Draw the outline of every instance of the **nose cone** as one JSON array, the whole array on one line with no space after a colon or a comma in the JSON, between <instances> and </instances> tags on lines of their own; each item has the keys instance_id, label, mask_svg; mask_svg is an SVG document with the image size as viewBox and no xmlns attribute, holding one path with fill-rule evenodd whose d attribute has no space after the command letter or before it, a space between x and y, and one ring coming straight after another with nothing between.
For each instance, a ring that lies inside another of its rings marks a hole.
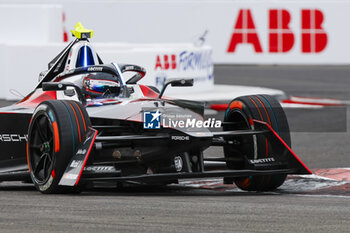
<instances>
[{"instance_id":1,"label":"nose cone","mask_svg":"<svg viewBox=\"0 0 350 233\"><path fill-rule=\"evenodd\" d=\"M188 108L179 106L171 101L167 102L155 100L145 100L141 100L121 102L117 104L87 108L90 117L106 118L133 121L142 123L144 129L173 129L194 137L208 137L212 135L210 132L210 128L220 127L221 123L214 119L205 120L201 114Z\"/></svg>"}]
</instances>

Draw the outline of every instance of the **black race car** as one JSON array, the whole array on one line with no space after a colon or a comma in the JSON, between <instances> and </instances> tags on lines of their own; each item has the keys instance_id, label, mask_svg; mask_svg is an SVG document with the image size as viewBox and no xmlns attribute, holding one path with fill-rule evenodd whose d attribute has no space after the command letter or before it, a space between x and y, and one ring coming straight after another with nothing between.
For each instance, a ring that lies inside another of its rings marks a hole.
<instances>
[{"instance_id":1,"label":"black race car","mask_svg":"<svg viewBox=\"0 0 350 233\"><path fill-rule=\"evenodd\" d=\"M256 191L272 190L282 185L288 174L312 174L309 170L292 151L288 122L282 108L277 100L267 95L245 96L237 98L230 103L222 122L212 119L204 120L204 104L200 102L162 97L167 86L193 86L193 80L179 79L169 80L160 92L154 87L136 83L145 75L145 69L136 65L104 64L89 42L92 32L81 27L71 32L76 38L55 58L49 64L49 69L41 74L40 80L34 91L17 103L0 109L0 181L31 181L41 193L51 193L74 192L94 182L104 182L144 184L165 184L176 183L179 179L192 178L223 177L225 183L234 183L243 190ZM223 148L223 156L203 158L203 151L212 146ZM222 127L219 131L209 131L208 126ZM134 74L125 80L126 72Z\"/></svg>"}]
</instances>

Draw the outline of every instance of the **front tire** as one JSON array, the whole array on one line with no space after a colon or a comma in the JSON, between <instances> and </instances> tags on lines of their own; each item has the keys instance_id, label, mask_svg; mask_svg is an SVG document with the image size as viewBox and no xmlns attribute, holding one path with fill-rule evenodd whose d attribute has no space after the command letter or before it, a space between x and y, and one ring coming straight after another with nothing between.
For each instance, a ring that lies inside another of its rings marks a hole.
<instances>
[{"instance_id":1,"label":"front tire","mask_svg":"<svg viewBox=\"0 0 350 233\"><path fill-rule=\"evenodd\" d=\"M224 127L224 130L251 129L255 129L250 120L254 119L266 122L273 128L286 143L291 148L291 143L289 127L286 116L279 102L273 97L266 95L254 95L252 96L245 96L237 98L231 102L226 112L225 118L225 122L234 122L234 125ZM241 145L235 146L225 146L224 148L225 158L229 160L227 163L228 168L233 169L240 169L245 168L244 160L243 158L245 155L249 159L269 158L269 149L271 146L266 137L262 135L255 135L248 138L241 137L236 140L241 141L246 140ZM234 179L235 184L242 190L251 191L270 191L275 189L282 185L287 177L284 173L280 175L274 175L252 176Z\"/></svg>"},{"instance_id":2,"label":"front tire","mask_svg":"<svg viewBox=\"0 0 350 233\"><path fill-rule=\"evenodd\" d=\"M48 194L51 193L62 193L68 190L73 192L78 187L69 187L59 186L58 184L67 166L75 152L80 142L83 141L89 126L91 125L88 115L84 107L79 103L74 101L50 100L42 103L35 109L29 128L28 134L27 153L27 160L31 178L35 186L40 192Z\"/></svg>"}]
</instances>

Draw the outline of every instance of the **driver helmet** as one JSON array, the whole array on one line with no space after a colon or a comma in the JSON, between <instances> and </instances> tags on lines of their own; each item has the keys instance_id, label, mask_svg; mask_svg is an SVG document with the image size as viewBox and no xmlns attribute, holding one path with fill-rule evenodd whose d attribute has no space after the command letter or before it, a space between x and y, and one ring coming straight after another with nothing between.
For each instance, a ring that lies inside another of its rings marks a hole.
<instances>
[{"instance_id":1,"label":"driver helmet","mask_svg":"<svg viewBox=\"0 0 350 233\"><path fill-rule=\"evenodd\" d=\"M87 76L83 78L83 93L87 99L106 98L113 98L119 96L121 87L120 84L114 76L110 74L104 73L92 73L87 75Z\"/></svg>"}]
</instances>

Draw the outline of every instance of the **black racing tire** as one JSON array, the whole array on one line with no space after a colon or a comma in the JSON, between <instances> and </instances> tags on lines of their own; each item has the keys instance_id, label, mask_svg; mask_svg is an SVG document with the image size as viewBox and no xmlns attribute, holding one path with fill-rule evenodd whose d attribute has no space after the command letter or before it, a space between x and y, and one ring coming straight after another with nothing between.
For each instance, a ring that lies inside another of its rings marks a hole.
<instances>
[{"instance_id":1,"label":"black racing tire","mask_svg":"<svg viewBox=\"0 0 350 233\"><path fill-rule=\"evenodd\" d=\"M229 125L224 127L224 130L249 129L254 129L254 126L249 123L250 119L255 119L268 123L286 143L291 148L291 140L288 122L285 114L279 102L274 97L266 95L253 95L251 96L245 96L236 98L230 103L225 115L225 122L235 122L235 125ZM243 156L247 156L250 159L268 158L269 154L269 149L270 145L266 137L262 135L258 135L247 138L241 137L236 139L241 140L246 140L241 145L231 146L224 146L224 150L225 158L228 160L227 165L229 169L244 169L245 167ZM233 179L235 183L240 189L248 191L269 191L274 190L283 184L287 175L282 174L280 175L274 175L252 176Z\"/></svg>"},{"instance_id":2,"label":"black racing tire","mask_svg":"<svg viewBox=\"0 0 350 233\"><path fill-rule=\"evenodd\" d=\"M81 187L71 187L59 186L58 184L68 164L75 153L80 142L84 140L86 133L91 124L89 117L84 107L79 103L74 101L56 100L45 101L38 105L34 112L30 123L28 132L27 155L27 160L31 178L37 190L44 194L74 192Z\"/></svg>"}]
</instances>

